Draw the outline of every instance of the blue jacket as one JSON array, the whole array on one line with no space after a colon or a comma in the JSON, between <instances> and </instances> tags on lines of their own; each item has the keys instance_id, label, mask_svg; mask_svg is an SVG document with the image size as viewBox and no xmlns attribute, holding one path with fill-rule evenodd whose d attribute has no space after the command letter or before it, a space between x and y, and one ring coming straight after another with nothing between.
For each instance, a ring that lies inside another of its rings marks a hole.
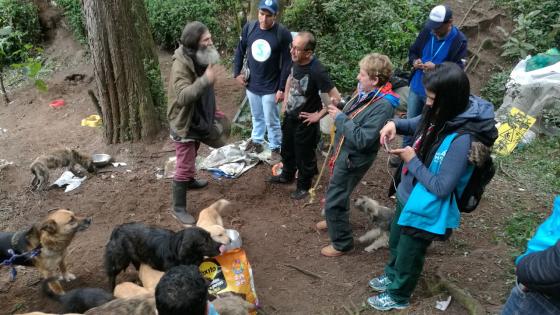
<instances>
[{"instance_id":1,"label":"blue jacket","mask_svg":"<svg viewBox=\"0 0 560 315\"><path fill-rule=\"evenodd\" d=\"M465 68L462 59L467 56L467 39L465 35L459 30L457 35L452 42L448 52L447 56L444 61L447 61L457 63L461 68ZM422 52L425 45L431 37L431 30L425 27L419 34L413 44L409 49L409 62L412 67L413 61L422 57ZM411 76L415 73L413 72Z\"/></svg>"}]
</instances>

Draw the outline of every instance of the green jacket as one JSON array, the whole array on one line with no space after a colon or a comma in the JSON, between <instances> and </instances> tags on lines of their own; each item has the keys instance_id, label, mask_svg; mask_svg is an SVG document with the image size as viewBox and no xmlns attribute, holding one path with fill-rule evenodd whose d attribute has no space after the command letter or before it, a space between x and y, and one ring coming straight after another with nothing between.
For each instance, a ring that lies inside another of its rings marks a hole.
<instances>
[{"instance_id":1,"label":"green jacket","mask_svg":"<svg viewBox=\"0 0 560 315\"><path fill-rule=\"evenodd\" d=\"M394 110L390 102L382 98L369 106L352 119L344 112L337 115L335 119L336 132L335 139L335 148L338 147L342 135L344 135L344 141L338 157L335 163L345 163L348 168L357 168L373 162L379 149L379 132L386 122L393 117ZM356 109L357 110L365 104L359 104Z\"/></svg>"},{"instance_id":2,"label":"green jacket","mask_svg":"<svg viewBox=\"0 0 560 315\"><path fill-rule=\"evenodd\" d=\"M181 138L186 138L192 119L195 107L201 97L206 91L206 89L210 87L210 83L206 75L197 78L194 66L193 60L189 57L183 54L183 49L181 45L175 52L173 56L173 63L170 76L168 91L168 96L167 117L172 131Z\"/></svg>"}]
</instances>

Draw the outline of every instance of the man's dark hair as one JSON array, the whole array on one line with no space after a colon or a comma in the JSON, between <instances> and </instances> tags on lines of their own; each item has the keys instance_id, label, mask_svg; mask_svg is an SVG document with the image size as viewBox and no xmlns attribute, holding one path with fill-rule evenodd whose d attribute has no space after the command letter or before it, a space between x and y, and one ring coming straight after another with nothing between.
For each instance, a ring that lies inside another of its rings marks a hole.
<instances>
[{"instance_id":1,"label":"man's dark hair","mask_svg":"<svg viewBox=\"0 0 560 315\"><path fill-rule=\"evenodd\" d=\"M161 279L156 287L155 296L157 310L159 315L182 315L186 314L193 315L203 315L206 313L208 297L207 284L199 271L198 267L194 265L181 265L168 270Z\"/></svg>"},{"instance_id":2,"label":"man's dark hair","mask_svg":"<svg viewBox=\"0 0 560 315\"><path fill-rule=\"evenodd\" d=\"M316 47L316 40L314 35L310 32L306 31L302 31L297 34L306 40L306 43L304 47L302 48L306 51L314 51Z\"/></svg>"},{"instance_id":3,"label":"man's dark hair","mask_svg":"<svg viewBox=\"0 0 560 315\"><path fill-rule=\"evenodd\" d=\"M208 27L204 24L198 21L194 21L187 24L184 28L180 39L180 43L184 46L187 51L196 52L198 48L199 42L201 37L204 33L209 31Z\"/></svg>"}]
</instances>

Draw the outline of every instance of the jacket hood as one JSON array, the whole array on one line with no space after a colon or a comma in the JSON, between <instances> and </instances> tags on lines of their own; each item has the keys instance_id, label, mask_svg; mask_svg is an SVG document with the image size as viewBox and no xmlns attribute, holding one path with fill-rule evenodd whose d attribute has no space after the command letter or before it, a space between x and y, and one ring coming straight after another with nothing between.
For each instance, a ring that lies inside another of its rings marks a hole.
<instances>
[{"instance_id":1,"label":"jacket hood","mask_svg":"<svg viewBox=\"0 0 560 315\"><path fill-rule=\"evenodd\" d=\"M469 104L467 109L449 122L448 127L460 133L469 133L474 138L473 141L479 141L489 148L493 145L498 136L498 131L497 131L493 104L475 95L471 95L469 99Z\"/></svg>"},{"instance_id":2,"label":"jacket hood","mask_svg":"<svg viewBox=\"0 0 560 315\"><path fill-rule=\"evenodd\" d=\"M189 57L185 56L184 52L183 47L181 44L175 51L172 58L174 59L172 60L177 60L181 62L182 63L189 65L190 67L194 66L193 62ZM188 61L187 59L188 57Z\"/></svg>"}]
</instances>

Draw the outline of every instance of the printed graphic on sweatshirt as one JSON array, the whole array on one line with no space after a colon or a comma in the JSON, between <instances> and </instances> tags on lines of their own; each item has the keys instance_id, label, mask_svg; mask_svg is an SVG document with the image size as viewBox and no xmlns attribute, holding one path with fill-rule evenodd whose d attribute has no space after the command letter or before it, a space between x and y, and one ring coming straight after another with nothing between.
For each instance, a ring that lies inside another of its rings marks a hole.
<instances>
[{"instance_id":1,"label":"printed graphic on sweatshirt","mask_svg":"<svg viewBox=\"0 0 560 315\"><path fill-rule=\"evenodd\" d=\"M291 81L290 92L287 104L287 112L299 112L302 106L306 103L307 99L305 95L308 89L309 81L309 75L305 75L299 80L294 78L293 77Z\"/></svg>"},{"instance_id":2,"label":"printed graphic on sweatshirt","mask_svg":"<svg viewBox=\"0 0 560 315\"><path fill-rule=\"evenodd\" d=\"M259 62L264 62L270 58L272 50L270 45L266 40L262 39L258 39L253 42L251 46L251 52L254 60L255 60Z\"/></svg>"}]
</instances>

